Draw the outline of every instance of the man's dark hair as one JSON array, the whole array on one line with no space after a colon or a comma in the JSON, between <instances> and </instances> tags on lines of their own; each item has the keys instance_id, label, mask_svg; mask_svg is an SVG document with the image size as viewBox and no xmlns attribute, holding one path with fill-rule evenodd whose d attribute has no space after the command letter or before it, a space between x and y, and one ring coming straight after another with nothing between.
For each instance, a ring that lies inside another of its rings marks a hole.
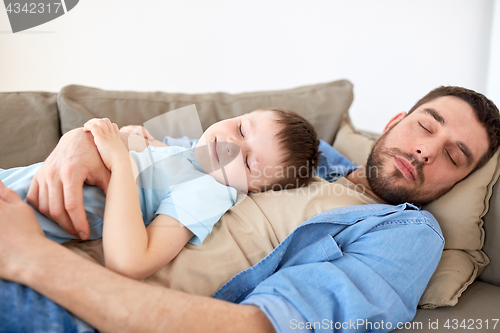
<instances>
[{"instance_id":1,"label":"man's dark hair","mask_svg":"<svg viewBox=\"0 0 500 333\"><path fill-rule=\"evenodd\" d=\"M283 151L283 156L281 162L283 165L283 175L277 179L268 189L279 190L300 187L308 184L315 174L315 170L318 164L319 154L319 140L313 125L301 116L294 112L286 109L275 107L258 109L264 111L270 111L274 113L277 123L282 126L276 137Z\"/></svg>"},{"instance_id":2,"label":"man's dark hair","mask_svg":"<svg viewBox=\"0 0 500 333\"><path fill-rule=\"evenodd\" d=\"M478 161L476 166L471 173L482 167L494 154L500 145L500 114L498 109L494 103L482 94L466 88L454 86L442 86L433 90L417 102L407 114L410 114L423 104L427 103L440 97L449 96L457 97L468 103L474 111L478 120L486 130L489 141L489 147L487 151Z\"/></svg>"}]
</instances>

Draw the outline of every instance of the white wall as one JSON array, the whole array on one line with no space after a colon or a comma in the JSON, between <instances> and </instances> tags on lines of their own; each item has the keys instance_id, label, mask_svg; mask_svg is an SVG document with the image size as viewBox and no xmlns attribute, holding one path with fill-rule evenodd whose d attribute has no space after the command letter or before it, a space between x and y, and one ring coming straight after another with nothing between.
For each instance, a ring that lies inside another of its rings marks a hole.
<instances>
[{"instance_id":1,"label":"white wall","mask_svg":"<svg viewBox=\"0 0 500 333\"><path fill-rule=\"evenodd\" d=\"M491 99L500 107L500 0L495 0L493 11L493 17L491 33L490 45L488 75L486 95Z\"/></svg>"},{"instance_id":2,"label":"white wall","mask_svg":"<svg viewBox=\"0 0 500 333\"><path fill-rule=\"evenodd\" d=\"M217 91L236 92L287 88L344 78L351 80L355 86L355 101L350 111L354 124L361 128L380 132L390 116L402 110L407 110L430 89L440 85L461 85L486 93L491 19L494 0L317 0L313 1L281 0L232 1L156 0L82 0L74 9L56 20L20 33L11 34L5 9L0 8L0 91L36 90L57 91L65 85L74 83L109 89L181 91L186 92L210 92Z\"/></svg>"}]
</instances>

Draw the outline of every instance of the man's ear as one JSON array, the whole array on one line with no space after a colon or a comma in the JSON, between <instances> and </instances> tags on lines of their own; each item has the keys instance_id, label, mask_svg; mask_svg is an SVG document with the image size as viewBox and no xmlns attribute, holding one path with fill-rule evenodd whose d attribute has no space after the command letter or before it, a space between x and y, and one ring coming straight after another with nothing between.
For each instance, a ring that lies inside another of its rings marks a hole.
<instances>
[{"instance_id":1,"label":"man's ear","mask_svg":"<svg viewBox=\"0 0 500 333\"><path fill-rule=\"evenodd\" d=\"M391 119L385 127L382 133L383 134L384 134L390 129L398 123L405 117L407 113L405 112L400 112L392 118Z\"/></svg>"}]
</instances>

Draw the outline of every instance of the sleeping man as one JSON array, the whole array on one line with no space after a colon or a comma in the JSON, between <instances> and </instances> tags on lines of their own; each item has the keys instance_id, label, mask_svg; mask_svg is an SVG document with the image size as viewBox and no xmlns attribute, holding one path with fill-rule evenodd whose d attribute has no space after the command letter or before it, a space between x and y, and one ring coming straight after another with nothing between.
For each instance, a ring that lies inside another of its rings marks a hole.
<instances>
[{"instance_id":1,"label":"sleeping man","mask_svg":"<svg viewBox=\"0 0 500 333\"><path fill-rule=\"evenodd\" d=\"M7 331L93 331L93 327L101 331L218 332L279 332L308 330L306 323L315 323L314 329L357 331L369 330L369 326L356 327L357 320L378 324L382 331L388 331L413 318L419 299L439 261L444 244L443 237L436 220L428 213L417 208L443 195L458 182L485 164L499 147L500 115L495 105L481 94L460 87L441 87L432 91L418 102L408 113L399 113L390 120L364 166L357 168L328 146L323 146L323 165L332 170L356 170L345 174L326 174L330 182L317 179L307 189L289 190L286 203L277 196L262 194L252 195L226 213L216 225L219 229L198 248L186 247L170 264L144 283L125 278L102 267L45 238L31 210L17 195L0 184L0 267L0 283L0 329ZM49 215L70 233L89 236L81 202L81 189L84 181L106 190L109 176L90 137L79 128L66 134L35 177L27 199L44 214ZM299 192L307 191L307 201Z\"/></svg>"}]
</instances>

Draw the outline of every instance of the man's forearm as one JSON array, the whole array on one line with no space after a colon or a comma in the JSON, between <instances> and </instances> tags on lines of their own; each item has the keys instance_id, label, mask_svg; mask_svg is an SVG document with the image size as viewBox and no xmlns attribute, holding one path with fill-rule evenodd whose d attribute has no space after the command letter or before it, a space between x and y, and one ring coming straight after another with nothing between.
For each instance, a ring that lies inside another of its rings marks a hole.
<instances>
[{"instance_id":1,"label":"man's forearm","mask_svg":"<svg viewBox=\"0 0 500 333\"><path fill-rule=\"evenodd\" d=\"M100 330L105 331L138 331L143 332L152 331L187 332L274 332L272 326L267 318L257 307L234 304L214 299L189 294L161 287L149 285L126 278L84 259L55 243L42 239L36 244L31 244L38 250L22 265L18 266L22 282L53 300Z\"/></svg>"}]
</instances>

